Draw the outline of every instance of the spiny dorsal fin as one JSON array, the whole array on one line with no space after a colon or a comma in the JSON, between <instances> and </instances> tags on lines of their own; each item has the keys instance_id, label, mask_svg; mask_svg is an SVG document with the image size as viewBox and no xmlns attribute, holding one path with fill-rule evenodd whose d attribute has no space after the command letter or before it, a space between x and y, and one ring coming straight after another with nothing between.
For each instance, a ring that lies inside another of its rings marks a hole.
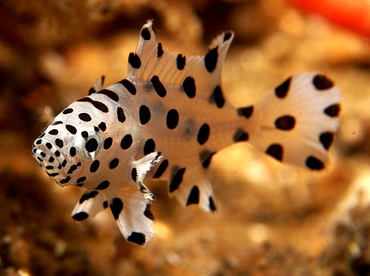
<instances>
[{"instance_id":1,"label":"spiny dorsal fin","mask_svg":"<svg viewBox=\"0 0 370 276\"><path fill-rule=\"evenodd\" d=\"M278 160L287 163L314 170L320 170L325 168L329 161L328 155L328 151L333 141L334 134L338 127L339 122L340 100L340 89L334 85L332 81L320 74L309 72L306 72L294 75L273 90L268 93L254 105L246 108L239 108L237 113L247 118L250 129L245 128L249 135L249 143Z\"/></svg>"},{"instance_id":2,"label":"spiny dorsal fin","mask_svg":"<svg viewBox=\"0 0 370 276\"><path fill-rule=\"evenodd\" d=\"M101 78L97 79L94 84L93 87L90 88L88 95L90 95L96 93L96 92L101 90L102 89L103 89L104 84L105 80L105 76L103 75L102 74Z\"/></svg>"},{"instance_id":3,"label":"spiny dorsal fin","mask_svg":"<svg viewBox=\"0 0 370 276\"><path fill-rule=\"evenodd\" d=\"M139 80L146 81L151 81L162 84L170 84L182 86L186 85L192 87L196 85L198 95L203 91L208 98L210 91L212 91L220 84L221 70L226 54L234 35L231 31L223 33L214 39L206 56L187 56L175 53L163 48L162 44L156 42L154 33L152 29L152 21L150 20L142 27L136 52L129 55L128 79L134 82Z\"/></svg>"}]
</instances>

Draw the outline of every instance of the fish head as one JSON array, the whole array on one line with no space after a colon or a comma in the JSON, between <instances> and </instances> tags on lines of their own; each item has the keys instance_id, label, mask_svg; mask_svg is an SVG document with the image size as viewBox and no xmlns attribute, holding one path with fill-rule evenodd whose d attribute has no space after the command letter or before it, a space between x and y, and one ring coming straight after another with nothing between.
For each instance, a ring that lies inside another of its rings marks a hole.
<instances>
[{"instance_id":1,"label":"fish head","mask_svg":"<svg viewBox=\"0 0 370 276\"><path fill-rule=\"evenodd\" d=\"M99 156L104 145L103 131L106 129L106 125L101 122L97 123L96 120L91 119L90 114L87 122L77 118L75 114L63 114L63 112L55 118L54 122L47 126L43 133L33 142L32 154L45 173L61 186L72 185L82 186L87 178L95 171L91 168L92 164Z\"/></svg>"}]
</instances>

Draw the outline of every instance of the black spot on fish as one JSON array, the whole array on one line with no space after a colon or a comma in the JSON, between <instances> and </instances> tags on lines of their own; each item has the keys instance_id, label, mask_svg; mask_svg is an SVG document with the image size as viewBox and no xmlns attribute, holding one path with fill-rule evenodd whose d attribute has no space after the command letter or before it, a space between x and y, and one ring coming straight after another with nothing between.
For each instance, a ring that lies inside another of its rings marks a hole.
<instances>
[{"instance_id":1,"label":"black spot on fish","mask_svg":"<svg viewBox=\"0 0 370 276\"><path fill-rule=\"evenodd\" d=\"M131 172L131 176L132 180L136 182L137 178L137 169L136 168L132 168Z\"/></svg>"},{"instance_id":2,"label":"black spot on fish","mask_svg":"<svg viewBox=\"0 0 370 276\"><path fill-rule=\"evenodd\" d=\"M102 112L107 113L108 111L108 107L104 104L101 102L92 100L90 97L86 97L82 98L76 101L81 102L88 102L90 103L96 108Z\"/></svg>"},{"instance_id":3,"label":"black spot on fish","mask_svg":"<svg viewBox=\"0 0 370 276\"><path fill-rule=\"evenodd\" d=\"M141 66L141 61L139 56L135 53L130 53L129 56L128 61L131 66L136 69L139 69Z\"/></svg>"},{"instance_id":4,"label":"black spot on fish","mask_svg":"<svg viewBox=\"0 0 370 276\"><path fill-rule=\"evenodd\" d=\"M124 205L121 199L119 198L113 198L111 203L110 204L110 208L112 212L114 219L116 220L118 219L120 214L122 210Z\"/></svg>"},{"instance_id":5,"label":"black spot on fish","mask_svg":"<svg viewBox=\"0 0 370 276\"><path fill-rule=\"evenodd\" d=\"M84 176L79 178L78 178L76 182L76 183L80 183L85 182L87 178Z\"/></svg>"},{"instance_id":6,"label":"black spot on fish","mask_svg":"<svg viewBox=\"0 0 370 276\"><path fill-rule=\"evenodd\" d=\"M223 42L225 42L231 38L232 36L232 32L228 31L229 32L225 32L223 39Z\"/></svg>"},{"instance_id":7,"label":"black spot on fish","mask_svg":"<svg viewBox=\"0 0 370 276\"><path fill-rule=\"evenodd\" d=\"M126 118L123 110L121 107L117 107L117 117L118 121L122 123L125 122Z\"/></svg>"},{"instance_id":8,"label":"black spot on fish","mask_svg":"<svg viewBox=\"0 0 370 276\"><path fill-rule=\"evenodd\" d=\"M170 183L170 187L169 188L170 192L173 192L178 189L179 185L182 183L184 172L185 174L186 168L182 168L177 170L173 170L175 171L174 175L173 175Z\"/></svg>"},{"instance_id":9,"label":"black spot on fish","mask_svg":"<svg viewBox=\"0 0 370 276\"><path fill-rule=\"evenodd\" d=\"M233 141L235 142L246 141L250 138L249 137L248 133L243 130L243 129L240 128L236 130L234 135L233 137Z\"/></svg>"},{"instance_id":10,"label":"black spot on fish","mask_svg":"<svg viewBox=\"0 0 370 276\"><path fill-rule=\"evenodd\" d=\"M144 149L144 155L150 154L151 153L155 151L155 146L156 146L154 141L153 139L149 139L145 142Z\"/></svg>"},{"instance_id":11,"label":"black spot on fish","mask_svg":"<svg viewBox=\"0 0 370 276\"><path fill-rule=\"evenodd\" d=\"M314 170L322 170L324 167L324 163L315 157L311 156L309 156L306 160L306 166L311 169Z\"/></svg>"},{"instance_id":12,"label":"black spot on fish","mask_svg":"<svg viewBox=\"0 0 370 276\"><path fill-rule=\"evenodd\" d=\"M92 173L96 172L99 168L100 164L100 161L99 160L95 160L91 163L90 168L90 172Z\"/></svg>"},{"instance_id":13,"label":"black spot on fish","mask_svg":"<svg viewBox=\"0 0 370 276\"><path fill-rule=\"evenodd\" d=\"M111 169L113 169L117 167L119 163L119 159L118 158L114 158L111 162L110 160L109 167Z\"/></svg>"},{"instance_id":14,"label":"black spot on fish","mask_svg":"<svg viewBox=\"0 0 370 276\"><path fill-rule=\"evenodd\" d=\"M110 182L106 180L102 182L94 189L98 190L102 190L106 189L110 186Z\"/></svg>"},{"instance_id":15,"label":"black spot on fish","mask_svg":"<svg viewBox=\"0 0 370 276\"><path fill-rule=\"evenodd\" d=\"M206 54L204 58L205 66L208 72L210 72L210 73L214 71L217 65L218 57L218 46L216 46L216 47L212 49Z\"/></svg>"},{"instance_id":16,"label":"black spot on fish","mask_svg":"<svg viewBox=\"0 0 370 276\"><path fill-rule=\"evenodd\" d=\"M92 198L94 198L100 193L97 191L88 191L86 192L85 192L82 196L79 201L79 204L82 204L83 202Z\"/></svg>"},{"instance_id":17,"label":"black spot on fish","mask_svg":"<svg viewBox=\"0 0 370 276\"><path fill-rule=\"evenodd\" d=\"M176 62L178 70L183 70L185 66L186 62L186 56L182 56L180 53L177 57Z\"/></svg>"},{"instance_id":18,"label":"black spot on fish","mask_svg":"<svg viewBox=\"0 0 370 276\"><path fill-rule=\"evenodd\" d=\"M136 243L136 244L140 245L144 245L145 243L145 235L143 233L137 232L132 232L130 236L126 239L130 242Z\"/></svg>"},{"instance_id":19,"label":"black spot on fish","mask_svg":"<svg viewBox=\"0 0 370 276\"><path fill-rule=\"evenodd\" d=\"M56 135L60 132L57 131L59 130L53 129L48 132L48 133L52 135ZM39 141L40 141L40 142L41 144L41 140L39 140L38 140L36 143Z\"/></svg>"},{"instance_id":20,"label":"black spot on fish","mask_svg":"<svg viewBox=\"0 0 370 276\"><path fill-rule=\"evenodd\" d=\"M199 154L199 158L202 163L203 168L208 168L211 162L213 155L217 152L212 152L208 150L204 150Z\"/></svg>"},{"instance_id":21,"label":"black spot on fish","mask_svg":"<svg viewBox=\"0 0 370 276\"><path fill-rule=\"evenodd\" d=\"M332 81L325 76L323 75L319 75L319 74L314 77L312 82L315 88L320 91L329 89L333 87L334 85Z\"/></svg>"},{"instance_id":22,"label":"black spot on fish","mask_svg":"<svg viewBox=\"0 0 370 276\"><path fill-rule=\"evenodd\" d=\"M290 88L291 81L291 77L290 77L281 84L275 88L275 94L277 97L282 99L285 98Z\"/></svg>"},{"instance_id":23,"label":"black spot on fish","mask_svg":"<svg viewBox=\"0 0 370 276\"><path fill-rule=\"evenodd\" d=\"M128 91L130 94L135 95L136 95L137 91L135 85L127 79L123 79L122 81L118 82L119 83L123 85Z\"/></svg>"},{"instance_id":24,"label":"black spot on fish","mask_svg":"<svg viewBox=\"0 0 370 276\"><path fill-rule=\"evenodd\" d=\"M77 151L76 153L76 148L75 147L71 147L70 150L70 154L72 157L76 155Z\"/></svg>"},{"instance_id":25,"label":"black spot on fish","mask_svg":"<svg viewBox=\"0 0 370 276\"><path fill-rule=\"evenodd\" d=\"M218 108L222 108L224 106L225 102L225 98L223 97L223 93L220 86L218 84L214 90L209 100L211 103L215 103Z\"/></svg>"},{"instance_id":26,"label":"black spot on fish","mask_svg":"<svg viewBox=\"0 0 370 276\"><path fill-rule=\"evenodd\" d=\"M73 112L73 109L72 108L68 108L66 109L61 113L65 114L69 114Z\"/></svg>"},{"instance_id":27,"label":"black spot on fish","mask_svg":"<svg viewBox=\"0 0 370 276\"><path fill-rule=\"evenodd\" d=\"M153 85L154 89L159 96L163 98L164 97L166 96L166 90L164 86L160 81L158 77L159 76L154 75L151 79L151 81Z\"/></svg>"},{"instance_id":28,"label":"black spot on fish","mask_svg":"<svg viewBox=\"0 0 370 276\"><path fill-rule=\"evenodd\" d=\"M106 89L104 89L100 90L97 94L103 94L105 95L114 101L117 102L119 101L119 96L114 92L110 90Z\"/></svg>"},{"instance_id":29,"label":"black spot on fish","mask_svg":"<svg viewBox=\"0 0 370 276\"><path fill-rule=\"evenodd\" d=\"M282 130L289 130L293 129L296 123L295 119L294 117L289 115L284 115L286 116L282 116L277 119L276 118L275 124L276 128Z\"/></svg>"},{"instance_id":30,"label":"black spot on fish","mask_svg":"<svg viewBox=\"0 0 370 276\"><path fill-rule=\"evenodd\" d=\"M193 204L198 204L199 202L199 192L200 194L198 186L193 186L193 187L188 197L187 201L186 206Z\"/></svg>"},{"instance_id":31,"label":"black spot on fish","mask_svg":"<svg viewBox=\"0 0 370 276\"><path fill-rule=\"evenodd\" d=\"M340 109L340 105L338 104L334 104L332 105L331 105L325 108L324 111L325 114L331 117L337 117L339 115Z\"/></svg>"},{"instance_id":32,"label":"black spot on fish","mask_svg":"<svg viewBox=\"0 0 370 276\"><path fill-rule=\"evenodd\" d=\"M65 184L69 182L71 179L70 175L69 177L68 175L66 178L59 181L61 184Z\"/></svg>"},{"instance_id":33,"label":"black spot on fish","mask_svg":"<svg viewBox=\"0 0 370 276\"><path fill-rule=\"evenodd\" d=\"M60 148L63 148L64 144L63 140L62 140L58 138L55 140L55 144ZM48 147L50 150L51 148L50 146L50 148ZM47 144L46 145L47 147Z\"/></svg>"},{"instance_id":34,"label":"black spot on fish","mask_svg":"<svg viewBox=\"0 0 370 276\"><path fill-rule=\"evenodd\" d=\"M201 127L198 132L197 139L198 143L201 145L202 145L207 142L208 139L210 134L210 128L208 124L206 123L204 123Z\"/></svg>"},{"instance_id":35,"label":"black spot on fish","mask_svg":"<svg viewBox=\"0 0 370 276\"><path fill-rule=\"evenodd\" d=\"M177 126L179 122L179 114L176 109L172 109L168 111L166 119L166 124L169 129L175 129Z\"/></svg>"},{"instance_id":36,"label":"black spot on fish","mask_svg":"<svg viewBox=\"0 0 370 276\"><path fill-rule=\"evenodd\" d=\"M91 121L91 116L89 114L85 113L80 113L78 116L81 120L87 122Z\"/></svg>"},{"instance_id":37,"label":"black spot on fish","mask_svg":"<svg viewBox=\"0 0 370 276\"><path fill-rule=\"evenodd\" d=\"M215 207L214 201L211 195L209 198L209 207L211 211L215 211L216 209L216 205Z\"/></svg>"},{"instance_id":38,"label":"black spot on fish","mask_svg":"<svg viewBox=\"0 0 370 276\"><path fill-rule=\"evenodd\" d=\"M121 148L125 150L129 148L132 144L133 140L131 134L126 134L128 135L125 135L122 139L120 144Z\"/></svg>"},{"instance_id":39,"label":"black spot on fish","mask_svg":"<svg viewBox=\"0 0 370 276\"><path fill-rule=\"evenodd\" d=\"M328 150L332 144L334 139L334 134L331 132L324 132L326 133L322 133L319 137L319 139L321 143L326 150Z\"/></svg>"},{"instance_id":40,"label":"black spot on fish","mask_svg":"<svg viewBox=\"0 0 370 276\"><path fill-rule=\"evenodd\" d=\"M283 147L279 144L272 144L267 148L266 153L267 154L271 156L280 161L282 161L283 157Z\"/></svg>"},{"instance_id":41,"label":"black spot on fish","mask_svg":"<svg viewBox=\"0 0 370 276\"><path fill-rule=\"evenodd\" d=\"M105 123L103 122L101 122L98 126L98 128L104 132L106 129L107 128Z\"/></svg>"},{"instance_id":42,"label":"black spot on fish","mask_svg":"<svg viewBox=\"0 0 370 276\"><path fill-rule=\"evenodd\" d=\"M113 139L110 137L109 137L105 139L104 142L103 148L107 150L108 149L110 148L113 142Z\"/></svg>"},{"instance_id":43,"label":"black spot on fish","mask_svg":"<svg viewBox=\"0 0 370 276\"><path fill-rule=\"evenodd\" d=\"M183 82L182 86L184 91L189 98L194 98L196 94L196 88L194 78L190 77L187 77Z\"/></svg>"},{"instance_id":44,"label":"black spot on fish","mask_svg":"<svg viewBox=\"0 0 370 276\"><path fill-rule=\"evenodd\" d=\"M238 108L237 110L237 114L240 116L243 116L248 119L249 118L252 116L254 109L253 105L251 106L242 108Z\"/></svg>"},{"instance_id":45,"label":"black spot on fish","mask_svg":"<svg viewBox=\"0 0 370 276\"><path fill-rule=\"evenodd\" d=\"M148 204L147 203L146 208L143 214L148 218L151 220L154 220L155 218L151 210L151 206L152 205Z\"/></svg>"},{"instance_id":46,"label":"black spot on fish","mask_svg":"<svg viewBox=\"0 0 370 276\"><path fill-rule=\"evenodd\" d=\"M163 48L161 43L158 43L157 46L157 58L160 58L163 54L164 53Z\"/></svg>"},{"instance_id":47,"label":"black spot on fish","mask_svg":"<svg viewBox=\"0 0 370 276\"><path fill-rule=\"evenodd\" d=\"M87 213L83 211L82 211L78 213L77 213L72 216L73 219L77 221L81 221L85 220L89 217L88 213Z\"/></svg>"},{"instance_id":48,"label":"black spot on fish","mask_svg":"<svg viewBox=\"0 0 370 276\"><path fill-rule=\"evenodd\" d=\"M166 170L168 166L169 163L168 160L163 160L159 166L158 166L157 170L153 176L153 178L160 178Z\"/></svg>"},{"instance_id":49,"label":"black spot on fish","mask_svg":"<svg viewBox=\"0 0 370 276\"><path fill-rule=\"evenodd\" d=\"M142 105L139 110L139 118L142 125L144 125L148 123L151 117L151 113L149 109L146 105Z\"/></svg>"},{"instance_id":50,"label":"black spot on fish","mask_svg":"<svg viewBox=\"0 0 370 276\"><path fill-rule=\"evenodd\" d=\"M144 40L149 40L151 39L151 35L149 30L147 29L149 28L143 28L141 32L141 38L142 36Z\"/></svg>"}]
</instances>

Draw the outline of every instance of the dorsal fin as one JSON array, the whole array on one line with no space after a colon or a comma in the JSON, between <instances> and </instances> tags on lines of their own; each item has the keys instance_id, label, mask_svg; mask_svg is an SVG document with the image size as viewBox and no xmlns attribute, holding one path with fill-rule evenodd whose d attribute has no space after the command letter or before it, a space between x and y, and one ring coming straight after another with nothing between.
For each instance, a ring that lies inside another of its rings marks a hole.
<instances>
[{"instance_id":1,"label":"dorsal fin","mask_svg":"<svg viewBox=\"0 0 370 276\"><path fill-rule=\"evenodd\" d=\"M192 85L196 84L197 90L197 96L203 92L208 94L204 95L209 97L209 90L213 91L220 83L221 71L222 67L227 51L234 36L234 33L229 31L221 34L211 43L208 53L203 56L187 56L175 53L163 48L162 44L156 42L154 33L152 29L152 21L150 20L142 27L136 53L130 53L129 58L128 79L134 82L140 80L147 81L151 81L153 76L157 76L161 84L183 85L185 80L188 80L187 84ZM189 80L190 76L193 80Z\"/></svg>"}]
</instances>

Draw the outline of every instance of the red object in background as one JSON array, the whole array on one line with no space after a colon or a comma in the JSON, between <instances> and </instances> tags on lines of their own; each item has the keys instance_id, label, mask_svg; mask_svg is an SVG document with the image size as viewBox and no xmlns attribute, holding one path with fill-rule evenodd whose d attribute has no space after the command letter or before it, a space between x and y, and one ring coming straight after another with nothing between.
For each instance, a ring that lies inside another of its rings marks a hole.
<instances>
[{"instance_id":1,"label":"red object in background","mask_svg":"<svg viewBox=\"0 0 370 276\"><path fill-rule=\"evenodd\" d=\"M309 12L317 13L331 22L339 26L343 27L361 35L368 37L370 37L370 1L366 0L286 0L302 10Z\"/></svg>"}]
</instances>

